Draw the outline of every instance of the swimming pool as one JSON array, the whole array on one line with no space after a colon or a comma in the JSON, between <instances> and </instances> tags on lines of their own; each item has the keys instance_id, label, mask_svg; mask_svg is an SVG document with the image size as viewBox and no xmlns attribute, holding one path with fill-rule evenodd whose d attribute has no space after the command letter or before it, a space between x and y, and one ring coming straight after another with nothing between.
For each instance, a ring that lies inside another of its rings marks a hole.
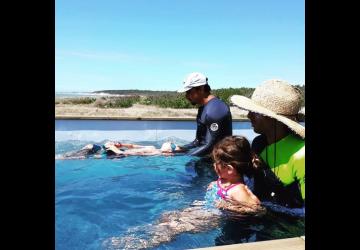
<instances>
[{"instance_id":1,"label":"swimming pool","mask_svg":"<svg viewBox=\"0 0 360 250\"><path fill-rule=\"evenodd\" d=\"M132 156L127 158L115 159L55 160L55 220L56 232L55 237L56 249L103 249L103 242L112 237L121 237L129 234L129 230L153 223L166 211L178 210L190 206L194 200L203 200L207 184L216 178L210 164L195 157L184 156L168 157L159 156L143 157ZM126 141L158 146L169 138L180 144L187 142L194 136L195 128L191 122L180 123L174 122L163 123L108 121L56 121L55 141L55 153L58 154L80 148L88 143L101 143L106 140L122 139ZM304 235L304 218L293 217L283 214L269 212L266 216L258 220L250 221L225 218L218 227L197 233L184 233L179 235L172 241L161 245L152 249L185 249L292 237ZM234 125L234 134L249 133L250 123L242 123ZM135 230L135 234L143 232Z\"/></svg>"}]
</instances>

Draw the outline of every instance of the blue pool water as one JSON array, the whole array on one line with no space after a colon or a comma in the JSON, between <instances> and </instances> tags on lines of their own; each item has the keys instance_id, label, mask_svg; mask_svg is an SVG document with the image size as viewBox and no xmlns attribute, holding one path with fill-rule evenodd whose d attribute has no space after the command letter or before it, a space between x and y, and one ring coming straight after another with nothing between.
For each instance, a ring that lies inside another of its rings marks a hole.
<instances>
[{"instance_id":1,"label":"blue pool water","mask_svg":"<svg viewBox=\"0 0 360 250\"><path fill-rule=\"evenodd\" d=\"M208 163L193 164L196 158L186 156L166 157L161 156L145 157L135 157L137 156L112 160L104 159L72 160L56 160L55 167L56 179L56 249L101 249L102 242L110 237L120 237L126 234L129 228L145 225L156 221L163 212L185 208L191 205L194 200L203 200L207 184L216 178ZM268 213L265 217L255 223L246 223L242 221L224 221L222 227L200 233L192 234L188 233L180 234L174 241L161 245L154 249L185 249L263 240L299 236L304 235L304 219L291 217L283 215ZM60 152L62 148L74 148L73 142L60 142L55 145Z\"/></svg>"},{"instance_id":2,"label":"blue pool water","mask_svg":"<svg viewBox=\"0 0 360 250\"><path fill-rule=\"evenodd\" d=\"M216 179L210 163L202 161L195 157L185 156L175 156L171 157L157 156L145 157L132 156L118 159L55 160L55 222L56 230L55 239L56 249L60 250L73 249L103 249L103 242L112 237L122 237L129 234L129 230L154 223L164 212L183 209L190 206L194 200L203 200L208 183ZM304 235L305 219L269 211L264 217L253 220L248 220L229 218L224 218L219 226L215 228L210 228L204 232L179 234L173 241L162 244L151 249L187 249L282 238L293 237ZM55 138L55 153L59 154L80 148L88 143L101 143L108 139L106 134L96 130L96 140L85 136L85 140L67 140L59 133ZM158 140L126 140L132 142L159 147L166 138ZM66 130L74 135L89 130L80 127L76 130ZM188 142L182 138L172 137L174 141L180 144ZM137 131L146 135L146 131Z\"/></svg>"}]
</instances>

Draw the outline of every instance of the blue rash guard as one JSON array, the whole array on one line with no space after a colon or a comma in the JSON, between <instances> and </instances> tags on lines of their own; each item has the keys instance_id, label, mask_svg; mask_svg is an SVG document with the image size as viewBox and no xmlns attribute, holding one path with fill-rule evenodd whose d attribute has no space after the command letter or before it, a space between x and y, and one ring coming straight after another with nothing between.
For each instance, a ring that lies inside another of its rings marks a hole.
<instances>
[{"instance_id":1,"label":"blue rash guard","mask_svg":"<svg viewBox=\"0 0 360 250\"><path fill-rule=\"evenodd\" d=\"M232 118L230 110L227 104L215 97L206 104L198 109L197 119L197 126L196 137L194 141L182 147L189 150L188 155L199 156L204 156L209 154L216 143L225 137L232 135Z\"/></svg>"}]
</instances>

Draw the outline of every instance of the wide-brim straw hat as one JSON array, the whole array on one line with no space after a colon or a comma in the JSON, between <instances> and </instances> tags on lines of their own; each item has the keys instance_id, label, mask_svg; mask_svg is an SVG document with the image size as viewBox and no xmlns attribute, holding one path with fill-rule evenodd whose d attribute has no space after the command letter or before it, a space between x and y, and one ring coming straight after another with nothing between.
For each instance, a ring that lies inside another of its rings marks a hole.
<instances>
[{"instance_id":1,"label":"wide-brim straw hat","mask_svg":"<svg viewBox=\"0 0 360 250\"><path fill-rule=\"evenodd\" d=\"M300 124L291 118L296 117L301 107L302 96L301 95L301 91L297 88L289 84L288 82L280 80L268 80L256 88L253 93L251 99L244 96L236 95L231 96L230 100L233 104L242 109L260 114L275 119L284 124L302 138L305 139L305 127Z\"/></svg>"}]
</instances>

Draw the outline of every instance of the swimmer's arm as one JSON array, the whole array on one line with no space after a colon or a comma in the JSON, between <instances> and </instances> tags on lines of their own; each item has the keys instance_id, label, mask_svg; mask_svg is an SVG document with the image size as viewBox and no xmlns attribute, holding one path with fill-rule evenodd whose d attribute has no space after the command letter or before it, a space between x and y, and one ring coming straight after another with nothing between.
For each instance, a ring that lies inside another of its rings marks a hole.
<instances>
[{"instance_id":1,"label":"swimmer's arm","mask_svg":"<svg viewBox=\"0 0 360 250\"><path fill-rule=\"evenodd\" d=\"M134 148L142 148L147 146L145 146L134 144L121 144L121 147Z\"/></svg>"},{"instance_id":2,"label":"swimmer's arm","mask_svg":"<svg viewBox=\"0 0 360 250\"><path fill-rule=\"evenodd\" d=\"M163 153L160 150L156 149L155 150L149 151L137 151L133 152L129 150L130 151L124 151L125 156L126 155L130 155L145 156L160 155Z\"/></svg>"},{"instance_id":3,"label":"swimmer's arm","mask_svg":"<svg viewBox=\"0 0 360 250\"><path fill-rule=\"evenodd\" d=\"M130 144L121 144L121 147L134 148L138 145Z\"/></svg>"},{"instance_id":4,"label":"swimmer's arm","mask_svg":"<svg viewBox=\"0 0 360 250\"><path fill-rule=\"evenodd\" d=\"M174 156L175 154L171 152L162 152L161 154L165 156ZM177 152L178 152L178 151L177 150Z\"/></svg>"}]
</instances>

